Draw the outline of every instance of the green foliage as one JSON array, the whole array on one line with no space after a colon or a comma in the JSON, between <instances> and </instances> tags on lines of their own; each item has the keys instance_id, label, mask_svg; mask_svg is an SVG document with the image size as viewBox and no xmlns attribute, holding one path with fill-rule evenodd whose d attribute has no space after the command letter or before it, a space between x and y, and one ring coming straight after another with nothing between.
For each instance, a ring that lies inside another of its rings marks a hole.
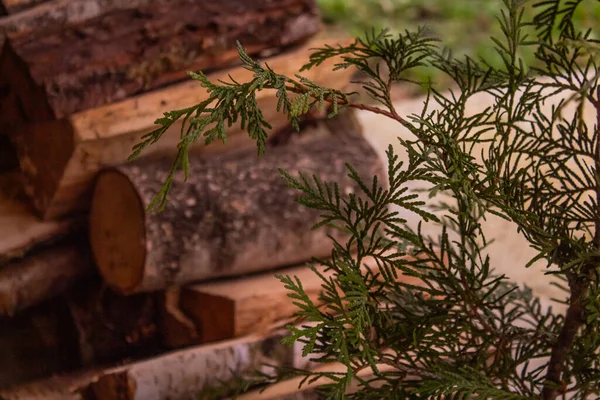
<instances>
[{"instance_id":1,"label":"green foliage","mask_svg":"<svg viewBox=\"0 0 600 400\"><path fill-rule=\"evenodd\" d=\"M552 399L562 395L581 400L600 393L600 295L599 278L600 242L600 123L588 127L582 113L591 106L600 122L598 44L591 30L582 31L573 18L584 1L543 0L532 4L516 0L505 0L497 22L501 35L492 38L497 64L480 58L456 57L428 37L425 30L372 33L348 46L317 48L306 65L305 70L333 57L342 58L335 68L355 68L369 78L361 83L378 107L353 101L355 96L321 87L300 77L286 78L250 59L240 45L239 52L244 65L255 73L251 82L211 84L202 73L191 75L211 91L211 98L198 106L165 114L158 122L161 126L136 148L138 152L155 141L177 119L188 121L172 171L186 165L188 144L204 136L207 143L217 138L225 140L224 125L240 121L263 152L268 126L257 107L255 93L259 90L277 90L281 109L293 123L311 108L332 104L334 116L342 106L374 112L394 119L414 136L399 142L407 155L404 161L389 146L387 177L361 178L349 164L349 176L360 184L360 193L342 194L335 182L322 182L318 176L294 178L288 171L280 171L290 187L297 189L301 205L322 211L322 220L315 228L329 223L352 234L347 243L334 241L330 259L313 261L334 274L326 278L321 267L311 267L322 280L321 306L310 301L297 277L279 276L298 308L299 325L290 325L286 343L303 343L304 353L320 363L341 362L347 370L342 374L292 370L283 371L277 376L261 376L262 383L273 383L290 376L303 376L307 382L322 376L331 380L322 387L326 399L439 398ZM563 281L567 310L564 316L544 307L528 288L517 286L492 270L481 220L492 214L514 222L538 254L531 262L544 259L550 272ZM425 67L438 70L454 82L454 90L446 95L431 82L411 82L427 90L428 96L421 115L400 116L389 96L394 83L405 80L413 70ZM468 102L480 93L495 97L493 104L478 113L467 113ZM558 92L572 95L548 114L541 106ZM409 190L411 184L428 183L427 197ZM537 63L530 68L523 58L523 49L534 53ZM402 216L414 213L422 220L415 229ZM420 279L419 286L397 278L400 274ZM358 392L343 394L351 381L358 381ZM156 200L163 202L170 186L168 179ZM361 268L368 259L376 261L377 270ZM358 376L365 368L374 371L369 379ZM425 226L436 228L436 235L424 235ZM537 12L531 19L525 11L531 6ZM428 109L433 102L441 107Z\"/></svg>"}]
</instances>

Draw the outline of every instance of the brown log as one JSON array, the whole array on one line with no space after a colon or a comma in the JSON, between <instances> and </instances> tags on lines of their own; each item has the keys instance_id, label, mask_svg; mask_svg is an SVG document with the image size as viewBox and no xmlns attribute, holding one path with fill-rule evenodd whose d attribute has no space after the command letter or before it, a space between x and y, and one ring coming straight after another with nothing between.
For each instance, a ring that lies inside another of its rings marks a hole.
<instances>
[{"instance_id":1,"label":"brown log","mask_svg":"<svg viewBox=\"0 0 600 400\"><path fill-rule=\"evenodd\" d=\"M71 371L79 366L76 342L73 329L68 311L60 301L53 301L31 309L12 318L0 318L0 388L46 377L56 373L63 373Z\"/></svg>"},{"instance_id":2,"label":"brown log","mask_svg":"<svg viewBox=\"0 0 600 400\"><path fill-rule=\"evenodd\" d=\"M64 293L76 283L81 282L85 277L90 276L93 270L88 249L88 244L80 240L69 240L64 243L35 252L21 260L11 263L0 268L0 316L11 316L25 309L56 297Z\"/></svg>"},{"instance_id":3,"label":"brown log","mask_svg":"<svg viewBox=\"0 0 600 400\"><path fill-rule=\"evenodd\" d=\"M85 227L84 220L79 217L49 221L43 221L36 215L29 204L29 200L21 191L22 182L20 173L0 174L0 233L0 265L23 256L37 246L55 241L72 233L80 231Z\"/></svg>"},{"instance_id":4,"label":"brown log","mask_svg":"<svg viewBox=\"0 0 600 400\"><path fill-rule=\"evenodd\" d=\"M141 136L158 127L153 122L165 112L191 106L207 99L208 93L195 81L188 81L141 95L113 104L75 114L63 120L29 125L13 137L20 161L21 169L26 179L25 186L40 216L45 219L54 219L88 209L94 179L101 168L123 163L131 153L132 146L141 141ZM324 45L328 41L315 39L302 46L266 60L276 72L287 75L295 74L308 59L312 48ZM331 59L319 66L301 74L307 78L332 88L343 90L351 78L352 70L331 71L338 59ZM193 150L197 152L224 152L232 149L255 147L254 143L245 132L241 132L238 124L226 129L229 135L227 144L215 143L208 146L198 143ZM284 114L276 111L277 99L273 91L265 90L257 93L257 100L266 120L272 125L274 134L290 124ZM181 124L175 124L164 135L159 142L147 149L143 156L171 154L176 150ZM237 82L246 82L252 79L253 73L243 68L239 67L208 74L211 81L228 80L229 73Z\"/></svg>"},{"instance_id":5,"label":"brown log","mask_svg":"<svg viewBox=\"0 0 600 400\"><path fill-rule=\"evenodd\" d=\"M323 280L306 265L231 279L225 279L181 287L177 291L177 296L174 301L163 303L165 317L161 325L166 345L170 347L179 347L233 338L253 333L259 333L279 323L289 322L299 309L288 295L291 293L275 275L280 275L298 278L302 284L304 291L315 304L319 304L319 295L322 290ZM363 269L377 272L377 263L371 258L364 260ZM406 283L417 284L419 280L399 272L398 280ZM327 277L333 277L333 271L320 267L320 273Z\"/></svg>"},{"instance_id":6,"label":"brown log","mask_svg":"<svg viewBox=\"0 0 600 400\"><path fill-rule=\"evenodd\" d=\"M5 85L1 90L9 95L0 98L0 129L9 132L25 121L45 121L61 119L76 112L116 102L137 94L187 78L188 71L203 70L212 71L240 63L236 42L240 39L250 55L258 55L265 51L280 52L283 48L306 40L320 30L320 21L315 0L250 0L244 2L225 0L218 3L208 0L167 0L133 9L118 10L57 30L33 31L26 35L16 35L7 37L0 62L0 81Z\"/></svg>"},{"instance_id":7,"label":"brown log","mask_svg":"<svg viewBox=\"0 0 600 400\"><path fill-rule=\"evenodd\" d=\"M142 294L124 297L117 294L105 288L98 282L91 282L68 294L67 302L76 331L82 366L89 366L106 365L128 359L139 359L157 354L162 348L156 322L156 308L155 299L153 295Z\"/></svg>"},{"instance_id":8,"label":"brown log","mask_svg":"<svg viewBox=\"0 0 600 400\"><path fill-rule=\"evenodd\" d=\"M36 6L44 3L50 0L2 0L1 6L5 14L14 14Z\"/></svg>"},{"instance_id":9,"label":"brown log","mask_svg":"<svg viewBox=\"0 0 600 400\"><path fill-rule=\"evenodd\" d=\"M385 170L373 148L362 137L344 142L333 138L320 139L294 146L275 147L258 159L254 150L243 155L214 157L193 157L190 161L190 176L185 183L181 171L176 174L167 206L161 213L145 211L165 180L171 166L171 160L153 160L134 163L106 170L99 175L90 214L90 237L93 254L100 272L108 285L124 293L150 291L207 279L268 270L287 265L292 265L329 254L333 245L327 234L342 240L347 236L340 230L324 227L312 231L312 226L320 220L320 212L296 203L299 192L289 188L277 169L282 168L294 174L299 170L310 175L317 174L323 181L339 183L342 192L357 191L358 185L349 178L345 163L350 163L364 179L370 180L374 175L383 176Z\"/></svg>"}]
</instances>

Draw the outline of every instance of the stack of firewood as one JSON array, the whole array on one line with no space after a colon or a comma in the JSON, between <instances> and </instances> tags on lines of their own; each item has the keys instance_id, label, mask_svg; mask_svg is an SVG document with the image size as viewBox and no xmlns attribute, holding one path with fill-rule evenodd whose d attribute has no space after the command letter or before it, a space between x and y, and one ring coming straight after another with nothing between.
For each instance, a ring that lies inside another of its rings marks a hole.
<instances>
[{"instance_id":1,"label":"stack of firewood","mask_svg":"<svg viewBox=\"0 0 600 400\"><path fill-rule=\"evenodd\" d=\"M253 73L239 66L235 40L240 40L249 53L287 76L298 72L313 48L322 45L318 10L314 0L2 0L0 83L0 399L187 399L267 364L312 367L297 349L280 344L281 328L297 310L275 273L299 276L306 290L316 301L322 281L303 265L313 257L327 257L333 246L327 234L344 240L343 233L326 228L312 229L320 214L296 203L297 191L287 188L277 168L319 175L323 180L338 182L345 194L358 189L343 164L348 161L364 178L385 174L382 164L348 113L327 122L315 115L301 135L290 137L291 128L284 114L276 111L277 99L272 91L260 92L258 101L273 131L267 155L256 157L255 143L236 126L230 127L228 143L194 146L189 180L177 174L164 212L148 212L147 207L167 176L180 132L177 125L137 161L126 162L132 148L166 111L190 106L208 98L198 82L187 80L186 71L203 70L213 79L248 81ZM346 70L332 72L333 60L303 73L308 79L342 90L352 78ZM266 398L282 398L296 389L295 384ZM223 398L213 393L203 398Z\"/></svg>"}]
</instances>

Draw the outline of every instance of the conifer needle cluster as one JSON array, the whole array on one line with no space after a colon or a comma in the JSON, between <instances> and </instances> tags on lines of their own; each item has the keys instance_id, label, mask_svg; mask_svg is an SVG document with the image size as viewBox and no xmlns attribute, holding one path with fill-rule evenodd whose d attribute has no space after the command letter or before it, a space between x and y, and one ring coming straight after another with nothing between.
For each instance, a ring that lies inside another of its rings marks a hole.
<instances>
[{"instance_id":1,"label":"conifer needle cluster","mask_svg":"<svg viewBox=\"0 0 600 400\"><path fill-rule=\"evenodd\" d=\"M169 112L155 122L160 126L135 147L133 157L158 140L176 120L184 122L172 173L181 168L187 173L188 147L197 140L226 140L225 127L239 123L257 143L258 153L263 153L270 126L257 106L256 93L261 90L276 90L280 109L297 129L299 117L313 109L331 109L331 117L344 108L367 110L395 120L414 136L399 143L408 155L402 161L391 145L387 152L387 176L364 180L348 165L349 175L360 184L361 193L342 194L335 182L322 182L317 175L295 178L287 171L280 171L284 180L299 192L299 203L322 212L322 224L332 224L352 233L347 243L335 243L330 259L314 261L334 272L333 278L325 277L319 268L312 269L322 280L321 306L310 300L297 277L279 276L298 308L298 324L289 326L288 343L302 342L305 354L320 362L339 362L345 366L345 373L327 373L296 370L278 371L277 376L261 376L247 384L268 384L292 376L303 376L307 382L325 375L331 382L321 387L326 399L484 398L509 399L599 398L600 392L600 139L599 32L582 31L573 23L574 12L585 0L506 0L498 19L503 35L492 40L503 64L496 68L485 60L454 56L423 29L391 36L387 31L372 32L346 46L316 48L303 71L334 57L340 59L335 69L353 68L368 78L360 82L371 100L361 102L358 95L322 87L298 75L291 79L250 58L239 44L240 60L255 75L250 82L211 82L201 71L189 75L210 93L208 100L188 108ZM538 254L530 263L542 260L563 285L566 311L563 315L543 307L529 288L516 285L492 269L481 220L491 214L513 222ZM396 83L406 80L408 71L423 67L435 68L452 79L455 87L450 93L437 92L434 82L410 82L424 87L428 94L422 114L405 115L393 105L391 91ZM468 101L481 92L495 97L493 104L478 113L467 113ZM420 226L410 228L403 216L415 212L423 223L439 226L437 235L425 235ZM172 178L171 174L151 207L165 205ZM537 66L526 66L520 55L523 48L534 48ZM408 190L413 182L427 182L430 186L428 198ZM566 99L549 112L542 107L553 95L567 93ZM585 107L593 107L598 121L588 125L583 117ZM398 279L398 273L417 278L423 283L415 286ZM367 258L377 261L377 273L361 267ZM351 394L344 393L352 380L358 380L359 390ZM525 21L524 7L534 7L535 18ZM368 379L356 375L367 367L374 372Z\"/></svg>"}]
</instances>

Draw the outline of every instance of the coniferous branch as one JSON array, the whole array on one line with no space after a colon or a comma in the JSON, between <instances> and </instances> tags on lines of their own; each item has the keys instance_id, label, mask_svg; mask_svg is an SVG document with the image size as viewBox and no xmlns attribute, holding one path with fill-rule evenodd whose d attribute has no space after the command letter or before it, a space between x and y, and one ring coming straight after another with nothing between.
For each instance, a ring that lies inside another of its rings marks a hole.
<instances>
[{"instance_id":1,"label":"coniferous branch","mask_svg":"<svg viewBox=\"0 0 600 400\"><path fill-rule=\"evenodd\" d=\"M335 182L323 182L317 177L280 171L290 187L299 191L299 203L322 212L320 225L332 225L351 233L347 243L334 242L329 260L313 260L334 273L329 278L313 267L323 286L320 305L310 300L297 277L279 276L306 325L289 327L288 343L303 343L305 355L313 354L315 362L341 362L348 369L342 374L292 370L276 377L263 377L265 382L275 382L283 376L305 376L305 382L327 376L332 382L322 387L330 398L342 398L346 387L365 367L373 369L373 378L357 378L361 389L349 398L423 398L445 396L554 399L569 392L582 398L600 389L599 292L600 224L600 106L598 55L592 33L578 31L571 18L582 1L543 0L533 5L539 12L532 22L524 20L524 1L506 0L498 20L503 35L492 40L503 65L494 67L483 59L459 58L438 49L422 30L395 36L374 32L348 46L317 48L303 70L333 58L341 58L335 69L354 67L370 79L359 82L379 106L353 102L350 94L323 88L299 76L292 80L256 63L238 47L245 67L255 72L252 82L212 84L201 74L193 75L212 96L197 106L165 114L158 130L146 136L136 152L156 141L173 122L182 118L190 123L182 138L173 171L181 165L185 170L188 145L204 135L206 143L227 137L223 126L241 121L263 152L268 126L256 104L255 91L276 89L280 108L297 127L297 117L314 107L333 106L334 115L342 106L370 111L392 118L410 131L414 138L399 141L408 154L403 163L390 145L388 152L388 179L359 177L349 164L348 173L359 185L359 193L343 194ZM529 289L512 284L492 270L481 220L491 213L513 222L538 253L531 261L545 260L549 271L567 282L567 313L563 316L544 309ZM457 89L445 95L430 85L424 109L419 115L402 116L391 100L391 88L410 68L435 67L453 80ZM470 99L482 92L494 97L495 103L476 113L466 113ZM527 69L520 56L521 49L535 45L539 67ZM541 106L553 95L567 91L574 94L547 114ZM588 103L596 108L597 125L587 126L582 115ZM407 187L414 183L428 183L429 199L409 191ZM407 225L402 213L414 213L423 221L415 228ZM400 281L399 273L420 279L419 286ZM367 257L377 261L376 272L361 267ZM438 227L437 234L423 235L424 224ZM571 117L565 117L568 102L577 104ZM531 24L537 28L536 39L527 33ZM169 180L158 198L165 200ZM549 360L534 368L531 360ZM382 364L392 367L393 371L377 369ZM434 111L427 109L432 102L440 106Z\"/></svg>"}]
</instances>

